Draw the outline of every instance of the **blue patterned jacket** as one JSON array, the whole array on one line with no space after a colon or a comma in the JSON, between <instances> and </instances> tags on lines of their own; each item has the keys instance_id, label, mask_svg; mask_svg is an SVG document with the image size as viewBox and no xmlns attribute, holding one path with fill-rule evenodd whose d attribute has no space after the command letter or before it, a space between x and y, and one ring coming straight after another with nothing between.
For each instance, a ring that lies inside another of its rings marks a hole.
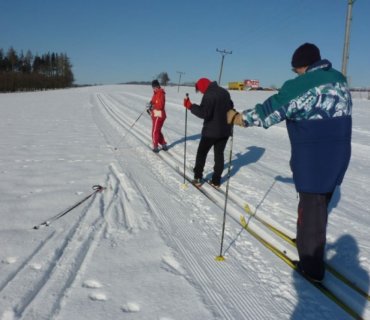
<instances>
[{"instance_id":1,"label":"blue patterned jacket","mask_svg":"<svg viewBox=\"0 0 370 320\"><path fill-rule=\"evenodd\" d=\"M286 81L279 92L267 99L264 103L256 105L254 109L243 111L243 118L247 126L260 126L267 128L286 119L287 128L291 144L291 158L290 163L297 192L318 193L333 192L336 186L341 184L349 163L351 154L352 110L352 101L350 93L345 77L338 71L334 69L328 60L321 60L308 68L305 74L299 76L292 80Z\"/></svg>"}]
</instances>

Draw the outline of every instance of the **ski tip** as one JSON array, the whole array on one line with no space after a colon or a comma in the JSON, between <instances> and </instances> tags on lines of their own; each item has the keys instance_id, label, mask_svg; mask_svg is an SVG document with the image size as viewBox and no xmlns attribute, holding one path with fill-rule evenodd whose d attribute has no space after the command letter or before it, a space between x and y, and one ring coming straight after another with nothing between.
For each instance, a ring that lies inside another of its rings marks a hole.
<instances>
[{"instance_id":1,"label":"ski tip","mask_svg":"<svg viewBox=\"0 0 370 320\"><path fill-rule=\"evenodd\" d=\"M245 202L244 208L245 212L251 214L252 212L248 204L246 203Z\"/></svg>"},{"instance_id":2,"label":"ski tip","mask_svg":"<svg viewBox=\"0 0 370 320\"><path fill-rule=\"evenodd\" d=\"M225 260L224 256L219 255L221 256L217 256L216 255L215 260L219 262L225 261Z\"/></svg>"},{"instance_id":3,"label":"ski tip","mask_svg":"<svg viewBox=\"0 0 370 320\"><path fill-rule=\"evenodd\" d=\"M248 226L248 224L244 216L242 214L240 217L240 223L242 226L242 227L246 229Z\"/></svg>"}]
</instances>

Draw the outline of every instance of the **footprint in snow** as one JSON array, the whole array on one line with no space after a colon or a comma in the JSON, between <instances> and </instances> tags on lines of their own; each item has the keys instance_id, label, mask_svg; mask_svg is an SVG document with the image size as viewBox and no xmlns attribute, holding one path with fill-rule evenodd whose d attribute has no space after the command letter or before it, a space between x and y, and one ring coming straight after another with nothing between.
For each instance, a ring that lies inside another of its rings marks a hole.
<instances>
[{"instance_id":1,"label":"footprint in snow","mask_svg":"<svg viewBox=\"0 0 370 320\"><path fill-rule=\"evenodd\" d=\"M0 320L15 320L15 315L13 311L9 310L7 311L6 311L1 315L0 316L1 316Z\"/></svg>"},{"instance_id":2,"label":"footprint in snow","mask_svg":"<svg viewBox=\"0 0 370 320\"><path fill-rule=\"evenodd\" d=\"M140 307L139 304L132 302L127 302L125 305L121 306L122 311L124 312L131 313L138 312L140 311Z\"/></svg>"},{"instance_id":3,"label":"footprint in snow","mask_svg":"<svg viewBox=\"0 0 370 320\"><path fill-rule=\"evenodd\" d=\"M88 288L95 289L103 287L101 286L103 285L99 282L95 280L91 279L84 281L83 286L83 287Z\"/></svg>"},{"instance_id":4,"label":"footprint in snow","mask_svg":"<svg viewBox=\"0 0 370 320\"><path fill-rule=\"evenodd\" d=\"M90 294L89 293L89 298L94 301L106 301L107 299L107 297L105 293L99 292L94 292Z\"/></svg>"},{"instance_id":5,"label":"footprint in snow","mask_svg":"<svg viewBox=\"0 0 370 320\"><path fill-rule=\"evenodd\" d=\"M17 262L18 257L17 259L17 257L7 257L3 260L1 261L5 264L12 264L16 262Z\"/></svg>"},{"instance_id":6,"label":"footprint in snow","mask_svg":"<svg viewBox=\"0 0 370 320\"><path fill-rule=\"evenodd\" d=\"M105 301L108 299L106 294L102 292L96 291L89 293L89 298L94 301ZM82 285L83 287L91 289L98 289L102 287L102 284L96 280L90 279L85 281L84 282Z\"/></svg>"},{"instance_id":7,"label":"footprint in snow","mask_svg":"<svg viewBox=\"0 0 370 320\"><path fill-rule=\"evenodd\" d=\"M42 269L42 265L38 263L33 263L32 265L31 263L31 268L35 270L41 270Z\"/></svg>"}]
</instances>

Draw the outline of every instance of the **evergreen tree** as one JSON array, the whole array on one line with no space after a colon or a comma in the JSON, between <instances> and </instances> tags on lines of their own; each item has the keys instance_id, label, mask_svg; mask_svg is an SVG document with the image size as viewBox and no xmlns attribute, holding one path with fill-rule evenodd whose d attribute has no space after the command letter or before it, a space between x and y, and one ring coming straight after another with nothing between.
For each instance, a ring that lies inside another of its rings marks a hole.
<instances>
[{"instance_id":1,"label":"evergreen tree","mask_svg":"<svg viewBox=\"0 0 370 320\"><path fill-rule=\"evenodd\" d=\"M18 55L17 54L13 47L10 47L7 53L7 58L9 62L10 70L8 71L18 71L19 61Z\"/></svg>"},{"instance_id":2,"label":"evergreen tree","mask_svg":"<svg viewBox=\"0 0 370 320\"><path fill-rule=\"evenodd\" d=\"M4 50L0 48L0 91L34 90L41 89L69 87L73 85L74 78L70 61L67 54L49 53L33 56L30 50L28 50L25 56L22 50L19 56L12 46L4 56Z\"/></svg>"},{"instance_id":3,"label":"evergreen tree","mask_svg":"<svg viewBox=\"0 0 370 320\"><path fill-rule=\"evenodd\" d=\"M4 55L3 49L0 49L0 73L4 71L5 71Z\"/></svg>"}]
</instances>

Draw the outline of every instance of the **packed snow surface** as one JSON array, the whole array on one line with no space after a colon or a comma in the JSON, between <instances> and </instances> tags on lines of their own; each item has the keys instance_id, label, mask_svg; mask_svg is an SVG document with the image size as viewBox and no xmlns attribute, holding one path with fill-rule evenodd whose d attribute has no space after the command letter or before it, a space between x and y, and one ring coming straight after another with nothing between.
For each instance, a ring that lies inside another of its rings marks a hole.
<instances>
[{"instance_id":1,"label":"packed snow surface","mask_svg":"<svg viewBox=\"0 0 370 320\"><path fill-rule=\"evenodd\" d=\"M212 192L219 201L212 201L185 180L182 174L184 159L189 168L193 167L203 121L187 113L187 136L184 138L186 113L182 101L187 91L193 103L199 103L202 96L189 87L165 87L167 117L163 132L170 146L166 156L151 152L151 121L144 109L152 94L151 86L114 85L28 93L0 94L0 197L1 201L0 252L0 320L156 319L162 320L229 319L352 319L349 314L302 277L240 226L237 220L227 213L222 262L214 260L220 253L224 195L216 191ZM285 122L266 130L261 128L235 128L234 132L229 189L233 197L247 203L257 216L263 215L295 235L297 199L289 166L290 148ZM352 158L342 186L336 190L329 217L326 260L358 284L364 291L369 292L370 255L369 235L370 217L369 201L370 161L370 100L354 96ZM266 99L272 92L230 92L237 110L247 109ZM227 183L230 142L225 151L224 188ZM369 319L368 303L357 303L357 312ZM212 175L213 151L208 156L205 172L208 178ZM57 220L51 219L84 199L89 198ZM105 188L101 193L91 188L97 184Z\"/></svg>"}]
</instances>

